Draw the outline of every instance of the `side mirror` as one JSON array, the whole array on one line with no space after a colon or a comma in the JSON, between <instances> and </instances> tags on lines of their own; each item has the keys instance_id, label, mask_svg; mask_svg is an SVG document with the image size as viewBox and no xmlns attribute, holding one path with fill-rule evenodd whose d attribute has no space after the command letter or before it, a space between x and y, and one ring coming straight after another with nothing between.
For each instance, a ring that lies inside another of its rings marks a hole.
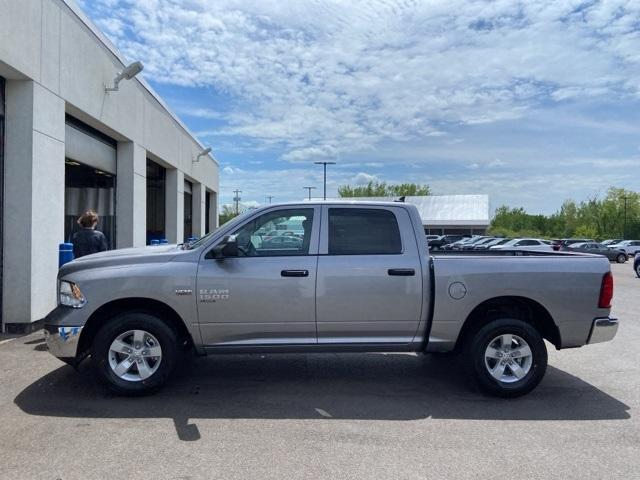
<instances>
[{"instance_id":1,"label":"side mirror","mask_svg":"<svg viewBox=\"0 0 640 480\"><path fill-rule=\"evenodd\" d=\"M231 235L226 237L217 245L212 249L213 253L213 257L216 259L222 259L228 257L238 257L238 248L235 235Z\"/></svg>"}]
</instances>

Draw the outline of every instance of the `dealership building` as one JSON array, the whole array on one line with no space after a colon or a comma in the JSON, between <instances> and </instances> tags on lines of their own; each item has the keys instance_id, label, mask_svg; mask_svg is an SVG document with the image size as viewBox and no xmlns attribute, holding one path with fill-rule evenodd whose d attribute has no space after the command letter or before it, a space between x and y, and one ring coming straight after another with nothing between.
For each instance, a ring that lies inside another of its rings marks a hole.
<instances>
[{"instance_id":1,"label":"dealership building","mask_svg":"<svg viewBox=\"0 0 640 480\"><path fill-rule=\"evenodd\" d=\"M3 331L30 331L55 306L58 244L69 240L77 226L76 219L84 210L93 209L100 215L99 229L105 233L110 248L144 246L154 239L166 239L172 243L199 236L216 227L219 184L217 162L155 92L136 72L136 68L126 69L134 59L125 59L72 0L3 1L0 16L0 161L1 175L1 306Z\"/></svg>"}]
</instances>

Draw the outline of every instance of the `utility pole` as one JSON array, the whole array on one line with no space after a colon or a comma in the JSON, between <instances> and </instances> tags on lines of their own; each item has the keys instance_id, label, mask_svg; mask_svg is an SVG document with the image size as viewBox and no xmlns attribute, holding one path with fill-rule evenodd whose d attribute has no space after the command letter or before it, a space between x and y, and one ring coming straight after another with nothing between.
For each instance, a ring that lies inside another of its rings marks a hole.
<instances>
[{"instance_id":1,"label":"utility pole","mask_svg":"<svg viewBox=\"0 0 640 480\"><path fill-rule=\"evenodd\" d=\"M240 199L239 194L243 192L237 189L233 191L235 195L233 201L234 199L235 205L235 212L237 216L239 213L239 203Z\"/></svg>"},{"instance_id":2,"label":"utility pole","mask_svg":"<svg viewBox=\"0 0 640 480\"><path fill-rule=\"evenodd\" d=\"M334 165L337 163L335 162L326 162L316 161L318 162L314 162L314 164L323 165L324 177L324 193L323 197L325 201L326 199L326 169L327 165Z\"/></svg>"},{"instance_id":3,"label":"utility pole","mask_svg":"<svg viewBox=\"0 0 640 480\"><path fill-rule=\"evenodd\" d=\"M623 239L626 240L626 235L627 215L627 203L628 197L626 196L623 197L624 205L624 213L623 232Z\"/></svg>"},{"instance_id":4,"label":"utility pole","mask_svg":"<svg viewBox=\"0 0 640 480\"><path fill-rule=\"evenodd\" d=\"M272 203L272 198L274 198L274 196L265 196L265 198L269 201L267 202Z\"/></svg>"},{"instance_id":5,"label":"utility pole","mask_svg":"<svg viewBox=\"0 0 640 480\"><path fill-rule=\"evenodd\" d=\"M316 187L310 186L306 186L302 188L308 190L308 196L309 202L311 199L311 190L316 189Z\"/></svg>"}]
</instances>

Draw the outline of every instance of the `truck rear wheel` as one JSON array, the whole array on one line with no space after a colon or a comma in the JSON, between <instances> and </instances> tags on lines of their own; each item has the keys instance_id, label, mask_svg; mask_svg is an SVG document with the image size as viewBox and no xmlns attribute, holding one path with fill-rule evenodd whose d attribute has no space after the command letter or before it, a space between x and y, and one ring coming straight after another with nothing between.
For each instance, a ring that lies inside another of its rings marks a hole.
<instances>
[{"instance_id":1,"label":"truck rear wheel","mask_svg":"<svg viewBox=\"0 0 640 480\"><path fill-rule=\"evenodd\" d=\"M474 335L468 345L467 352L467 361L470 370L482 390L488 394L504 397L515 397L523 395L534 389L542 379L545 373L547 365L547 350L543 339L539 332L531 325L519 319L513 319L504 318L494 320L483 327Z\"/></svg>"},{"instance_id":2,"label":"truck rear wheel","mask_svg":"<svg viewBox=\"0 0 640 480\"><path fill-rule=\"evenodd\" d=\"M179 353L178 338L173 329L159 318L143 312L132 312L122 314L109 320L99 331L94 339L92 349L92 359L99 377L111 390L121 395L132 396L144 395L155 392L166 382L175 369Z\"/></svg>"}]
</instances>

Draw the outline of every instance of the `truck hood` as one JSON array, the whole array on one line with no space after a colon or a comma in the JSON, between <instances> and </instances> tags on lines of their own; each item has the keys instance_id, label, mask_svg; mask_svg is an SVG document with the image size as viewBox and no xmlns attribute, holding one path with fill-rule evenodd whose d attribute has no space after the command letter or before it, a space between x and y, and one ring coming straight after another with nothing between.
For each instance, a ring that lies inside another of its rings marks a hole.
<instances>
[{"instance_id":1,"label":"truck hood","mask_svg":"<svg viewBox=\"0 0 640 480\"><path fill-rule=\"evenodd\" d=\"M182 251L176 244L171 245L151 246L132 248L127 248L107 251L89 255L76 259L62 266L58 273L59 278L78 271L97 268L103 268L130 265L154 263L162 263L170 260Z\"/></svg>"}]
</instances>

